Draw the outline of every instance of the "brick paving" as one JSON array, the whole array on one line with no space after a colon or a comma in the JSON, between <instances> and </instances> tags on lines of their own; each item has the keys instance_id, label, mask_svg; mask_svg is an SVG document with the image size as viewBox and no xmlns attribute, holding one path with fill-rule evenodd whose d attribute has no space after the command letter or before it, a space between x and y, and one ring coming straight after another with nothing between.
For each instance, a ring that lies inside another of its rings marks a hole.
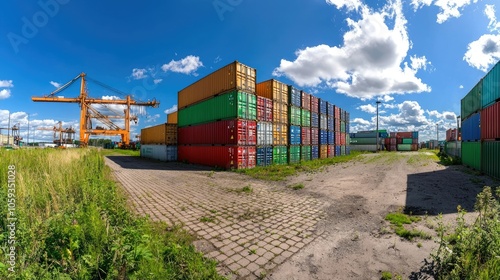
<instances>
[{"instance_id":1,"label":"brick paving","mask_svg":"<svg viewBox=\"0 0 500 280\"><path fill-rule=\"evenodd\" d=\"M211 244L208 249L201 249L206 256L218 261L218 271L230 279L255 279L267 274L317 237L315 230L316 225L323 215L322 204L314 198L280 186L269 186L262 182L246 178L231 172L214 172L205 168L177 163L165 163L146 160L140 158L121 156L112 156L106 159L106 164L111 167L116 178L127 191L137 213L150 216L153 220L161 220L171 225L180 223L185 229ZM243 186L250 186L253 192L242 191Z\"/></svg>"}]
</instances>

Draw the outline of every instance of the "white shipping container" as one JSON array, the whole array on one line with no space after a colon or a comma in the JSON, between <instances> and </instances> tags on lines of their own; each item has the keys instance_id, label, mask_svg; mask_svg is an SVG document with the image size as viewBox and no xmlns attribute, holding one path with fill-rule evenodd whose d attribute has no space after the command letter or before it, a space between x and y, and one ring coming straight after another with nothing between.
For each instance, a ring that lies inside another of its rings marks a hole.
<instances>
[{"instance_id":1,"label":"white shipping container","mask_svg":"<svg viewBox=\"0 0 500 280\"><path fill-rule=\"evenodd\" d=\"M355 150L362 151L376 151L376 144L373 144L369 145L351 145L349 146L351 151ZM379 144L379 148L382 148L381 144L380 146Z\"/></svg>"},{"instance_id":2,"label":"white shipping container","mask_svg":"<svg viewBox=\"0 0 500 280\"><path fill-rule=\"evenodd\" d=\"M260 146L264 146L273 145L273 127L271 122L257 122L257 145Z\"/></svg>"},{"instance_id":3,"label":"white shipping container","mask_svg":"<svg viewBox=\"0 0 500 280\"><path fill-rule=\"evenodd\" d=\"M320 129L326 130L327 128L327 115L323 114L320 114Z\"/></svg>"},{"instance_id":4,"label":"white shipping container","mask_svg":"<svg viewBox=\"0 0 500 280\"><path fill-rule=\"evenodd\" d=\"M141 157L149 158L158 160L163 161L177 161L177 146L169 145L170 146L164 145L141 145L140 154Z\"/></svg>"}]
</instances>

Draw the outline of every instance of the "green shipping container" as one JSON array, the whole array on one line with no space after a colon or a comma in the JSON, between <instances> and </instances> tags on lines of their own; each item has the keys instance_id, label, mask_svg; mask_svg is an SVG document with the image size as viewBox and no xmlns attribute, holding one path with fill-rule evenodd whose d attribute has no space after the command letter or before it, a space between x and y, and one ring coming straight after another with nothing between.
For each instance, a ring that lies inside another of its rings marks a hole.
<instances>
[{"instance_id":1,"label":"green shipping container","mask_svg":"<svg viewBox=\"0 0 500 280\"><path fill-rule=\"evenodd\" d=\"M346 131L346 123L343 121L341 121L341 132L345 133Z\"/></svg>"},{"instance_id":2,"label":"green shipping container","mask_svg":"<svg viewBox=\"0 0 500 280\"><path fill-rule=\"evenodd\" d=\"M482 108L482 90L483 80L480 80L476 85L461 101L461 119L463 120L470 116L472 114L478 111Z\"/></svg>"},{"instance_id":3,"label":"green shipping container","mask_svg":"<svg viewBox=\"0 0 500 280\"><path fill-rule=\"evenodd\" d=\"M295 163L300 162L301 156L301 146L299 145L290 145L288 148L288 157L289 163Z\"/></svg>"},{"instance_id":4,"label":"green shipping container","mask_svg":"<svg viewBox=\"0 0 500 280\"><path fill-rule=\"evenodd\" d=\"M409 138L403 138L402 140L402 144L411 144L413 143L413 139Z\"/></svg>"},{"instance_id":5,"label":"green shipping container","mask_svg":"<svg viewBox=\"0 0 500 280\"><path fill-rule=\"evenodd\" d=\"M500 179L500 141L496 141L492 142L483 142L481 149L481 164L482 172L490 176Z\"/></svg>"},{"instance_id":6,"label":"green shipping container","mask_svg":"<svg viewBox=\"0 0 500 280\"><path fill-rule=\"evenodd\" d=\"M295 125L299 126L302 125L301 116L301 111L303 111L299 108L294 106L289 106L289 122L291 125Z\"/></svg>"},{"instance_id":7,"label":"green shipping container","mask_svg":"<svg viewBox=\"0 0 500 280\"><path fill-rule=\"evenodd\" d=\"M411 151L411 146L413 145L409 144L398 144L397 146L397 150L400 151Z\"/></svg>"},{"instance_id":8,"label":"green shipping container","mask_svg":"<svg viewBox=\"0 0 500 280\"><path fill-rule=\"evenodd\" d=\"M214 121L228 119L239 119L256 120L257 115L256 100L256 95L238 91L233 91L207 100L187 107L178 111L178 126L180 127L212 122Z\"/></svg>"},{"instance_id":9,"label":"green shipping container","mask_svg":"<svg viewBox=\"0 0 500 280\"><path fill-rule=\"evenodd\" d=\"M375 138L350 138L350 141L345 143L349 143L352 145L359 145L372 144L376 144L377 139ZM347 134L346 136L346 141L349 136Z\"/></svg>"},{"instance_id":10,"label":"green shipping container","mask_svg":"<svg viewBox=\"0 0 500 280\"><path fill-rule=\"evenodd\" d=\"M346 155L346 146L341 146L341 154L342 156Z\"/></svg>"},{"instance_id":11,"label":"green shipping container","mask_svg":"<svg viewBox=\"0 0 500 280\"><path fill-rule=\"evenodd\" d=\"M477 170L481 170L481 143L479 142L462 142L462 164L468 166Z\"/></svg>"},{"instance_id":12,"label":"green shipping container","mask_svg":"<svg viewBox=\"0 0 500 280\"><path fill-rule=\"evenodd\" d=\"M498 62L486 75L483 79L482 84L482 108L485 108L491 105L500 98L500 62Z\"/></svg>"},{"instance_id":13,"label":"green shipping container","mask_svg":"<svg viewBox=\"0 0 500 280\"><path fill-rule=\"evenodd\" d=\"M311 112L309 110L301 109L301 120L302 126L309 127L311 126Z\"/></svg>"},{"instance_id":14,"label":"green shipping container","mask_svg":"<svg viewBox=\"0 0 500 280\"><path fill-rule=\"evenodd\" d=\"M301 149L301 160L303 161L307 161L311 160L311 146L302 146Z\"/></svg>"},{"instance_id":15,"label":"green shipping container","mask_svg":"<svg viewBox=\"0 0 500 280\"><path fill-rule=\"evenodd\" d=\"M286 164L288 163L287 150L287 146L274 146L273 149L273 164Z\"/></svg>"}]
</instances>

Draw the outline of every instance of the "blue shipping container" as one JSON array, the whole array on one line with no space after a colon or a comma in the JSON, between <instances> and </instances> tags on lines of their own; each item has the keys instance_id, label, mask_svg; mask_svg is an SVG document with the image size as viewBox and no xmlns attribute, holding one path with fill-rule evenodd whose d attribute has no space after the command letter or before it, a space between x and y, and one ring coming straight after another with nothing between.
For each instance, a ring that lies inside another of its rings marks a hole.
<instances>
[{"instance_id":1,"label":"blue shipping container","mask_svg":"<svg viewBox=\"0 0 500 280\"><path fill-rule=\"evenodd\" d=\"M319 127L319 115L316 113L311 112L311 127Z\"/></svg>"},{"instance_id":2,"label":"blue shipping container","mask_svg":"<svg viewBox=\"0 0 500 280\"><path fill-rule=\"evenodd\" d=\"M341 154L341 146L335 146L335 156L340 156Z\"/></svg>"},{"instance_id":3,"label":"blue shipping container","mask_svg":"<svg viewBox=\"0 0 500 280\"><path fill-rule=\"evenodd\" d=\"M325 145L328 144L328 134L326 130L320 130L319 144L321 145Z\"/></svg>"},{"instance_id":4,"label":"blue shipping container","mask_svg":"<svg viewBox=\"0 0 500 280\"><path fill-rule=\"evenodd\" d=\"M267 166L272 164L273 155L273 151L272 146L260 146L262 147L257 147L257 154L256 161L257 166Z\"/></svg>"},{"instance_id":5,"label":"blue shipping container","mask_svg":"<svg viewBox=\"0 0 500 280\"><path fill-rule=\"evenodd\" d=\"M289 127L289 144L292 145L300 145L301 143L301 127L299 126L293 126L293 125Z\"/></svg>"},{"instance_id":6,"label":"blue shipping container","mask_svg":"<svg viewBox=\"0 0 500 280\"><path fill-rule=\"evenodd\" d=\"M479 141L480 139L480 112L472 114L469 118L465 119L467 120L462 121L462 141Z\"/></svg>"},{"instance_id":7,"label":"blue shipping container","mask_svg":"<svg viewBox=\"0 0 500 280\"><path fill-rule=\"evenodd\" d=\"M292 105L297 107L301 107L301 91L291 86L288 86L289 102Z\"/></svg>"},{"instance_id":8,"label":"blue shipping container","mask_svg":"<svg viewBox=\"0 0 500 280\"><path fill-rule=\"evenodd\" d=\"M332 117L328 116L327 119L327 130L332 131L334 130L334 119L332 115Z\"/></svg>"},{"instance_id":9,"label":"blue shipping container","mask_svg":"<svg viewBox=\"0 0 500 280\"><path fill-rule=\"evenodd\" d=\"M349 123L346 122L346 133L349 133L350 129L350 127Z\"/></svg>"},{"instance_id":10,"label":"blue shipping container","mask_svg":"<svg viewBox=\"0 0 500 280\"><path fill-rule=\"evenodd\" d=\"M418 131L414 131L413 133L412 131L412 138L414 139L418 139Z\"/></svg>"},{"instance_id":11,"label":"blue shipping container","mask_svg":"<svg viewBox=\"0 0 500 280\"><path fill-rule=\"evenodd\" d=\"M350 146L346 146L346 155L350 155Z\"/></svg>"},{"instance_id":12,"label":"blue shipping container","mask_svg":"<svg viewBox=\"0 0 500 280\"><path fill-rule=\"evenodd\" d=\"M319 157L319 147L318 145L314 145L312 146L311 147L311 159L318 159Z\"/></svg>"},{"instance_id":13,"label":"blue shipping container","mask_svg":"<svg viewBox=\"0 0 500 280\"><path fill-rule=\"evenodd\" d=\"M333 131L329 131L327 132L328 136L328 140L327 140L329 145L334 145L335 137L335 133Z\"/></svg>"},{"instance_id":14,"label":"blue shipping container","mask_svg":"<svg viewBox=\"0 0 500 280\"><path fill-rule=\"evenodd\" d=\"M327 114L327 101L320 99L319 102L319 110L320 114Z\"/></svg>"},{"instance_id":15,"label":"blue shipping container","mask_svg":"<svg viewBox=\"0 0 500 280\"><path fill-rule=\"evenodd\" d=\"M327 103L327 115L330 116L334 117L334 105L332 103L328 102Z\"/></svg>"}]
</instances>

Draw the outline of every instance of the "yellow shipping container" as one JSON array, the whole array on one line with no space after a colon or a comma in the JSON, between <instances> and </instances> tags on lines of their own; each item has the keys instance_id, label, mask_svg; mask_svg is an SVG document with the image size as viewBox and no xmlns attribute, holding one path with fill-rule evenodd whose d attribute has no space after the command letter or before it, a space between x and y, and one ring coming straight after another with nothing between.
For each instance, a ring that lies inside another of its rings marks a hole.
<instances>
[{"instance_id":1,"label":"yellow shipping container","mask_svg":"<svg viewBox=\"0 0 500 280\"><path fill-rule=\"evenodd\" d=\"M177 145L177 124L168 124L164 123L166 124L161 124L156 126L145 128L141 130L141 144L147 144L170 145Z\"/></svg>"},{"instance_id":2,"label":"yellow shipping container","mask_svg":"<svg viewBox=\"0 0 500 280\"><path fill-rule=\"evenodd\" d=\"M256 95L264 97L271 99L276 102L285 103L283 104L288 104L288 86L282 82L272 79L257 84L256 91Z\"/></svg>"},{"instance_id":3,"label":"yellow shipping container","mask_svg":"<svg viewBox=\"0 0 500 280\"><path fill-rule=\"evenodd\" d=\"M273 123L273 145L288 145L288 126L287 124L279 123Z\"/></svg>"},{"instance_id":4,"label":"yellow shipping container","mask_svg":"<svg viewBox=\"0 0 500 280\"><path fill-rule=\"evenodd\" d=\"M287 104L279 102L273 102L273 122L277 123L281 123L288 124L289 120L288 117L288 108Z\"/></svg>"},{"instance_id":5,"label":"yellow shipping container","mask_svg":"<svg viewBox=\"0 0 500 280\"><path fill-rule=\"evenodd\" d=\"M177 124L178 122L178 112L174 112L172 113L167 115L167 123L172 124Z\"/></svg>"},{"instance_id":6,"label":"yellow shipping container","mask_svg":"<svg viewBox=\"0 0 500 280\"><path fill-rule=\"evenodd\" d=\"M323 159L328 157L328 145L320 145L320 158L322 158Z\"/></svg>"},{"instance_id":7,"label":"yellow shipping container","mask_svg":"<svg viewBox=\"0 0 500 280\"><path fill-rule=\"evenodd\" d=\"M215 71L178 92L178 107L183 108L192 104L202 101L219 94L236 89L245 92L255 94L256 84L256 70L237 61L232 63Z\"/></svg>"}]
</instances>

